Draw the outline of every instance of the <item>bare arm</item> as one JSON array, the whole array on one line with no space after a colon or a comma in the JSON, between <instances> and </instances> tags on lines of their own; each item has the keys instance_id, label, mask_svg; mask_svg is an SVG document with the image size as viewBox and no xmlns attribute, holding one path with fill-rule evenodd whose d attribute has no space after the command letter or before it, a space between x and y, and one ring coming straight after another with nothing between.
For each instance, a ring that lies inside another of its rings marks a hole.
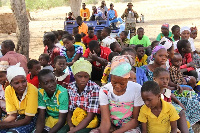
<instances>
[{"instance_id":1,"label":"bare arm","mask_svg":"<svg viewBox=\"0 0 200 133\"><path fill-rule=\"evenodd\" d=\"M36 124L36 129L35 133L42 133L43 130L45 126L45 111L47 110L43 109L38 109L38 116Z\"/></svg>"},{"instance_id":2,"label":"bare arm","mask_svg":"<svg viewBox=\"0 0 200 133\"><path fill-rule=\"evenodd\" d=\"M86 128L93 119L95 115L94 113L89 112L88 114L87 112L87 117L82 120L78 125L71 130L70 131L69 133L73 133L85 128Z\"/></svg>"},{"instance_id":3,"label":"bare arm","mask_svg":"<svg viewBox=\"0 0 200 133\"><path fill-rule=\"evenodd\" d=\"M75 62L81 57L81 53L77 53L79 54L76 54L73 60L71 61L73 62L68 62L67 64L68 66L72 66L74 62Z\"/></svg>"},{"instance_id":4,"label":"bare arm","mask_svg":"<svg viewBox=\"0 0 200 133\"><path fill-rule=\"evenodd\" d=\"M177 121L172 121L170 122L171 128L171 133L177 133Z\"/></svg>"},{"instance_id":5,"label":"bare arm","mask_svg":"<svg viewBox=\"0 0 200 133\"><path fill-rule=\"evenodd\" d=\"M147 133L147 123L141 123L142 125L142 133Z\"/></svg>"},{"instance_id":6,"label":"bare arm","mask_svg":"<svg viewBox=\"0 0 200 133\"><path fill-rule=\"evenodd\" d=\"M181 106L184 110L186 110L182 103L176 98L174 94L172 94L171 97L172 101L173 101L177 104Z\"/></svg>"},{"instance_id":7,"label":"bare arm","mask_svg":"<svg viewBox=\"0 0 200 133\"><path fill-rule=\"evenodd\" d=\"M11 114L7 116L3 121L4 122L11 122L16 120L17 118L17 114Z\"/></svg>"},{"instance_id":8,"label":"bare arm","mask_svg":"<svg viewBox=\"0 0 200 133\"><path fill-rule=\"evenodd\" d=\"M138 121L139 112L141 107L141 106L137 107L134 107L133 112L133 119L129 121L129 122L125 124L119 129L113 132L116 133L121 133L127 131L131 129L133 129L137 127L139 122Z\"/></svg>"},{"instance_id":9,"label":"bare arm","mask_svg":"<svg viewBox=\"0 0 200 133\"><path fill-rule=\"evenodd\" d=\"M73 125L71 120L73 113L73 112L69 110L68 114L67 115L67 122L70 128L70 129L74 127L74 125Z\"/></svg>"},{"instance_id":10,"label":"bare arm","mask_svg":"<svg viewBox=\"0 0 200 133\"><path fill-rule=\"evenodd\" d=\"M31 121L33 117L31 116L25 116L25 118L21 120L15 121L5 122L7 121L0 122L0 129L7 129L11 128L18 127L30 124ZM14 118L13 115L10 117L8 115L9 119L13 119ZM17 114L16 115L17 117Z\"/></svg>"},{"instance_id":11,"label":"bare arm","mask_svg":"<svg viewBox=\"0 0 200 133\"><path fill-rule=\"evenodd\" d=\"M55 127L51 127L53 128L48 132L51 133L55 133L59 131L65 124L66 122L67 113L59 113L59 118L58 122L53 126Z\"/></svg>"},{"instance_id":12,"label":"bare arm","mask_svg":"<svg viewBox=\"0 0 200 133\"><path fill-rule=\"evenodd\" d=\"M100 106L101 112L101 120L100 129L100 133L109 133L111 125L110 118L110 116L109 105L102 105Z\"/></svg>"}]
</instances>

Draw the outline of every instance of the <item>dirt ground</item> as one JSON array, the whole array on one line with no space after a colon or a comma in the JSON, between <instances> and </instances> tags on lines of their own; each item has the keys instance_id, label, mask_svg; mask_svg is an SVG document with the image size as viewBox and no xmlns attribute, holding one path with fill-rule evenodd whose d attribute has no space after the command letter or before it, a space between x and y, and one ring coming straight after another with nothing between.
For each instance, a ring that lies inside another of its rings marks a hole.
<instances>
[{"instance_id":1,"label":"dirt ground","mask_svg":"<svg viewBox=\"0 0 200 133\"><path fill-rule=\"evenodd\" d=\"M143 0L136 0L136 2L133 2L134 8L138 13L144 15L145 23L138 23L136 27L143 27L145 30L145 34L149 37L151 41L154 41L157 36L160 32L160 28L162 24L166 23L170 23L170 28L177 23L180 27L185 26L195 26L200 27L199 18L200 20L200 15L199 11L200 7L200 0ZM30 43L30 58L34 59L38 59L39 55L43 52L42 38L45 31L58 30L64 28L64 23L65 13L71 11L70 7L61 7L53 8L49 10L39 10L30 13L33 19L30 23L30 32L31 36ZM121 16L124 10L127 6L127 3L114 3L114 9L116 9L118 13L118 16ZM16 35L14 34L9 35L5 34L0 34L0 42L7 39L11 39L16 43ZM0 7L0 13L5 12L12 12L8 7ZM198 36L195 41L195 46L200 49L200 37ZM196 123L195 128L195 133L200 133L200 125ZM90 10L93 5L86 5ZM106 2L109 8L110 2ZM95 6L99 6L99 4Z\"/></svg>"}]
</instances>

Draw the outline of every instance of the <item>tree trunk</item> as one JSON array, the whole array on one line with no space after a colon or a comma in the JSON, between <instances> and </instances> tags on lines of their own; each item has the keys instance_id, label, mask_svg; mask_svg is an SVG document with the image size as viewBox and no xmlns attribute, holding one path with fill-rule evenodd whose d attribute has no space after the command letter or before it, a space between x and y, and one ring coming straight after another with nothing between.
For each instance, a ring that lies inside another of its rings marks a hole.
<instances>
[{"instance_id":1,"label":"tree trunk","mask_svg":"<svg viewBox=\"0 0 200 133\"><path fill-rule=\"evenodd\" d=\"M18 42L17 43L16 52L20 53L24 55L29 59L29 45L30 39L29 24L29 20L27 16L25 0L10 0L11 6L11 8L15 17L17 25L17 29L16 33Z\"/></svg>"},{"instance_id":2,"label":"tree trunk","mask_svg":"<svg viewBox=\"0 0 200 133\"><path fill-rule=\"evenodd\" d=\"M81 4L82 0L70 0L71 13L72 11L75 17L80 16L80 12Z\"/></svg>"}]
</instances>

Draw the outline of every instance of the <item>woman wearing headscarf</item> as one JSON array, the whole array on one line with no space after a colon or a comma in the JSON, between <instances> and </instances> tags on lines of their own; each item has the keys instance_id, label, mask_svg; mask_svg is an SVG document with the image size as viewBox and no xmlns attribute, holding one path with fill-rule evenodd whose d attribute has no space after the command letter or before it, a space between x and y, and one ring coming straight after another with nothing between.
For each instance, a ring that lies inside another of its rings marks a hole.
<instances>
[{"instance_id":1,"label":"woman wearing headscarf","mask_svg":"<svg viewBox=\"0 0 200 133\"><path fill-rule=\"evenodd\" d=\"M73 64L71 68L74 75L75 81L69 84L67 90L68 88L69 98L70 98L69 103L69 110L67 119L68 127L69 125L68 133L75 133L73 132L80 133L87 133L98 126L98 119L96 115L100 113L99 102L99 93L100 87L94 82L90 80L92 69L92 65L89 61L85 60L81 58Z\"/></svg>"},{"instance_id":2,"label":"woman wearing headscarf","mask_svg":"<svg viewBox=\"0 0 200 133\"><path fill-rule=\"evenodd\" d=\"M138 84L134 82L128 80L130 76L131 67L130 62L128 58L123 56L117 56L113 58L111 66L111 83L104 85L101 89L99 93L99 97L101 113L101 121L100 128L92 132L102 132L106 133L113 132L139 133L141 131L138 127L138 122L137 118L139 114L140 107L144 104L141 95L140 90L141 92L141 85Z\"/></svg>"},{"instance_id":3,"label":"woman wearing headscarf","mask_svg":"<svg viewBox=\"0 0 200 133\"><path fill-rule=\"evenodd\" d=\"M7 133L5 132L14 133L29 133L33 130L35 126L36 118L35 114L37 113L38 101L38 92L36 87L31 84L27 83L26 78L26 74L23 68L18 66L20 65L18 64L14 65L16 66L10 66L7 70L7 80L9 81L10 85L6 87L5 92L6 107L6 111L8 115L0 124L1 133Z\"/></svg>"}]
</instances>

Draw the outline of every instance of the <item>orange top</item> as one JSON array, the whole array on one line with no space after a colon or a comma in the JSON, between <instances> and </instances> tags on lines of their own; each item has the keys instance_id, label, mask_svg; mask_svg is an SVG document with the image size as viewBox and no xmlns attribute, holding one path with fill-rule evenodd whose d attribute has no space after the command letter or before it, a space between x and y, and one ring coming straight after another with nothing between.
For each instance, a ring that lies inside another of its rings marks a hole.
<instances>
[{"instance_id":1,"label":"orange top","mask_svg":"<svg viewBox=\"0 0 200 133\"><path fill-rule=\"evenodd\" d=\"M82 9L80 11L80 16L83 18L89 19L90 17L90 12L88 8L84 9L86 10Z\"/></svg>"},{"instance_id":2,"label":"orange top","mask_svg":"<svg viewBox=\"0 0 200 133\"><path fill-rule=\"evenodd\" d=\"M83 31L84 34L88 35L88 27L86 23L85 25L84 21L81 26L78 27L79 33L80 35Z\"/></svg>"}]
</instances>

